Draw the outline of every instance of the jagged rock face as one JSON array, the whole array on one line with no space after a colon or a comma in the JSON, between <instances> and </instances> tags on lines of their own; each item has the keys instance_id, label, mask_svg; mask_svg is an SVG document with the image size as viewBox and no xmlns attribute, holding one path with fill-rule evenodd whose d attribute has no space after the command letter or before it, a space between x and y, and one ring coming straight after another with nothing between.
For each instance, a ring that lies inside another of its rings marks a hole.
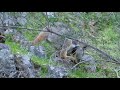
<instances>
[{"instance_id":1,"label":"jagged rock face","mask_svg":"<svg viewBox=\"0 0 120 90\"><path fill-rule=\"evenodd\" d=\"M62 67L49 66L48 67L48 78L61 78L66 77L68 73L67 72L66 68Z\"/></svg>"},{"instance_id":2,"label":"jagged rock face","mask_svg":"<svg viewBox=\"0 0 120 90\"><path fill-rule=\"evenodd\" d=\"M38 71L36 70L35 70L34 66L30 60L29 56L25 55L21 56L22 55L15 55L11 54L10 50L5 49L1 49L3 50L0 50L0 78L33 78L40 77L37 75Z\"/></svg>"},{"instance_id":3,"label":"jagged rock face","mask_svg":"<svg viewBox=\"0 0 120 90\"><path fill-rule=\"evenodd\" d=\"M8 77L9 77L10 73L12 73L16 71L15 62L14 64L13 56L10 52L10 50L5 49L1 49L3 50L0 50L0 77L5 77L3 76Z\"/></svg>"},{"instance_id":4,"label":"jagged rock face","mask_svg":"<svg viewBox=\"0 0 120 90\"><path fill-rule=\"evenodd\" d=\"M8 12L2 12L4 13L0 13L0 18L1 16L2 20L0 20L0 25L4 23L6 26L11 25L15 25L19 23L19 24L24 25L25 25L27 21L25 17L27 14L26 12L22 12L18 15L20 16L15 17L17 16L10 15L10 13ZM3 21L3 22L2 23L2 21Z\"/></svg>"}]
</instances>

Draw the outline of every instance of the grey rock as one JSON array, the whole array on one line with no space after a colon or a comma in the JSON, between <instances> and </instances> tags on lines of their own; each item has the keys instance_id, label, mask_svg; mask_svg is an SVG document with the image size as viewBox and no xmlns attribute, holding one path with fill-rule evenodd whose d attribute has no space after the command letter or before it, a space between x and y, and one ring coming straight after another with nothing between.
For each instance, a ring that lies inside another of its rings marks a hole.
<instances>
[{"instance_id":1,"label":"grey rock","mask_svg":"<svg viewBox=\"0 0 120 90\"><path fill-rule=\"evenodd\" d=\"M30 57L26 55L22 56L22 59L21 59L25 65L29 66L30 68L32 65L30 61Z\"/></svg>"},{"instance_id":2,"label":"grey rock","mask_svg":"<svg viewBox=\"0 0 120 90\"><path fill-rule=\"evenodd\" d=\"M18 69L18 70L23 72L23 74L26 74L25 77L34 78L36 77L36 73L37 74L35 69L31 61L30 62L30 58L26 55L22 56L20 55L16 55L15 58L16 66Z\"/></svg>"},{"instance_id":3,"label":"grey rock","mask_svg":"<svg viewBox=\"0 0 120 90\"><path fill-rule=\"evenodd\" d=\"M5 26L12 25L16 25L18 23L22 25L24 25L28 22L25 22L28 20L24 17L28 14L25 12L23 12L19 13L19 17L17 14L17 17L13 15L10 15L10 12L2 12L4 13L0 13L0 16L2 20L0 20L0 24L4 23L5 24L7 25ZM2 21L3 21L3 22L2 23Z\"/></svg>"},{"instance_id":4,"label":"grey rock","mask_svg":"<svg viewBox=\"0 0 120 90\"><path fill-rule=\"evenodd\" d=\"M30 46L29 49L30 52L34 53L34 50L35 46Z\"/></svg>"},{"instance_id":5,"label":"grey rock","mask_svg":"<svg viewBox=\"0 0 120 90\"><path fill-rule=\"evenodd\" d=\"M96 72L96 65L86 65L85 67L86 71L90 73L95 72Z\"/></svg>"},{"instance_id":6,"label":"grey rock","mask_svg":"<svg viewBox=\"0 0 120 90\"><path fill-rule=\"evenodd\" d=\"M26 18L24 18L18 17L17 20L21 25L25 25L27 22Z\"/></svg>"},{"instance_id":7,"label":"grey rock","mask_svg":"<svg viewBox=\"0 0 120 90\"><path fill-rule=\"evenodd\" d=\"M45 58L46 57L45 48L41 46L30 46L30 47L29 51L36 55L37 56L41 58Z\"/></svg>"},{"instance_id":8,"label":"grey rock","mask_svg":"<svg viewBox=\"0 0 120 90\"><path fill-rule=\"evenodd\" d=\"M96 63L93 57L89 55L84 55L82 58L83 61L86 61L85 65L86 64L84 67L87 72L96 72Z\"/></svg>"},{"instance_id":9,"label":"grey rock","mask_svg":"<svg viewBox=\"0 0 120 90\"><path fill-rule=\"evenodd\" d=\"M11 54L10 50L5 49L1 49L3 50L0 50L0 78L32 78L39 77L38 74L38 70L35 70L34 66L30 60L29 56L25 55L21 56L23 55L15 55Z\"/></svg>"},{"instance_id":10,"label":"grey rock","mask_svg":"<svg viewBox=\"0 0 120 90\"><path fill-rule=\"evenodd\" d=\"M4 34L4 33L6 29L2 28L0 28L0 33L3 34Z\"/></svg>"},{"instance_id":11,"label":"grey rock","mask_svg":"<svg viewBox=\"0 0 120 90\"><path fill-rule=\"evenodd\" d=\"M82 58L82 60L87 62L91 64L94 64L95 62L94 58L92 56L88 55L84 55Z\"/></svg>"},{"instance_id":12,"label":"grey rock","mask_svg":"<svg viewBox=\"0 0 120 90\"><path fill-rule=\"evenodd\" d=\"M78 62L80 62L82 59L82 57L85 58L83 57L84 53L83 48L82 48L79 46L78 45L76 52L76 57Z\"/></svg>"},{"instance_id":13,"label":"grey rock","mask_svg":"<svg viewBox=\"0 0 120 90\"><path fill-rule=\"evenodd\" d=\"M48 78L62 78L66 76L67 76L68 72L67 74L67 69L63 67L58 67L52 66L48 66Z\"/></svg>"},{"instance_id":14,"label":"grey rock","mask_svg":"<svg viewBox=\"0 0 120 90\"><path fill-rule=\"evenodd\" d=\"M7 29L6 30L4 33L6 35L10 34L14 34L18 32L14 29L9 28Z\"/></svg>"},{"instance_id":15,"label":"grey rock","mask_svg":"<svg viewBox=\"0 0 120 90\"><path fill-rule=\"evenodd\" d=\"M4 49L0 50L0 57L3 58L9 58L9 55L11 55L10 52L11 51L7 49Z\"/></svg>"},{"instance_id":16,"label":"grey rock","mask_svg":"<svg viewBox=\"0 0 120 90\"><path fill-rule=\"evenodd\" d=\"M6 44L0 43L0 50L5 49L9 50L10 49Z\"/></svg>"},{"instance_id":17,"label":"grey rock","mask_svg":"<svg viewBox=\"0 0 120 90\"><path fill-rule=\"evenodd\" d=\"M13 56L10 52L10 51L6 49L2 49L1 51L0 49L0 76L1 78L1 73L3 73L3 71L6 75L10 75L11 72L15 72L16 70L13 58Z\"/></svg>"}]
</instances>

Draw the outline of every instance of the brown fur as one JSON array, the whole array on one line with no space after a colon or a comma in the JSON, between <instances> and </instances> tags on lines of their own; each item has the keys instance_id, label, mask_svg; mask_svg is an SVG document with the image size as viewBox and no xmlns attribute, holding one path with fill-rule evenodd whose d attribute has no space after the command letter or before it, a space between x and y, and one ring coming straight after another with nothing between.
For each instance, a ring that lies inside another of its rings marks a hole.
<instances>
[{"instance_id":1,"label":"brown fur","mask_svg":"<svg viewBox=\"0 0 120 90\"><path fill-rule=\"evenodd\" d=\"M34 40L32 43L34 45L44 40L46 40L49 34L48 32L41 32Z\"/></svg>"}]
</instances>

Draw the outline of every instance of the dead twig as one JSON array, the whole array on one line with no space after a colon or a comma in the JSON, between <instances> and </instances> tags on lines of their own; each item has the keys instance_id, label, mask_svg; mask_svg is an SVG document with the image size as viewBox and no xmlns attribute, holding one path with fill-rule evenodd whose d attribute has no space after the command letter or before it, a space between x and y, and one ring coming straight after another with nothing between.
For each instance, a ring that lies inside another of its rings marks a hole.
<instances>
[{"instance_id":1,"label":"dead twig","mask_svg":"<svg viewBox=\"0 0 120 90\"><path fill-rule=\"evenodd\" d=\"M80 64L85 63L87 61L82 61L78 63L71 68L71 70L72 70Z\"/></svg>"}]
</instances>

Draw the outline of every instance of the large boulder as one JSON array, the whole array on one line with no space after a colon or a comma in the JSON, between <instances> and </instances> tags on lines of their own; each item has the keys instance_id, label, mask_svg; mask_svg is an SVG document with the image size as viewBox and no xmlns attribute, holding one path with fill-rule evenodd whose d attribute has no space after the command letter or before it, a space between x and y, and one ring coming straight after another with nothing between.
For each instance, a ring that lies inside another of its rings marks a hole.
<instances>
[{"instance_id":1,"label":"large boulder","mask_svg":"<svg viewBox=\"0 0 120 90\"><path fill-rule=\"evenodd\" d=\"M2 49L1 51L0 49L0 78L34 78L39 77L38 74L38 70L39 72L38 68L37 71L34 67L34 66L30 60L29 56L25 55L18 55L14 54L16 55L11 54L10 50L6 49Z\"/></svg>"}]
</instances>

